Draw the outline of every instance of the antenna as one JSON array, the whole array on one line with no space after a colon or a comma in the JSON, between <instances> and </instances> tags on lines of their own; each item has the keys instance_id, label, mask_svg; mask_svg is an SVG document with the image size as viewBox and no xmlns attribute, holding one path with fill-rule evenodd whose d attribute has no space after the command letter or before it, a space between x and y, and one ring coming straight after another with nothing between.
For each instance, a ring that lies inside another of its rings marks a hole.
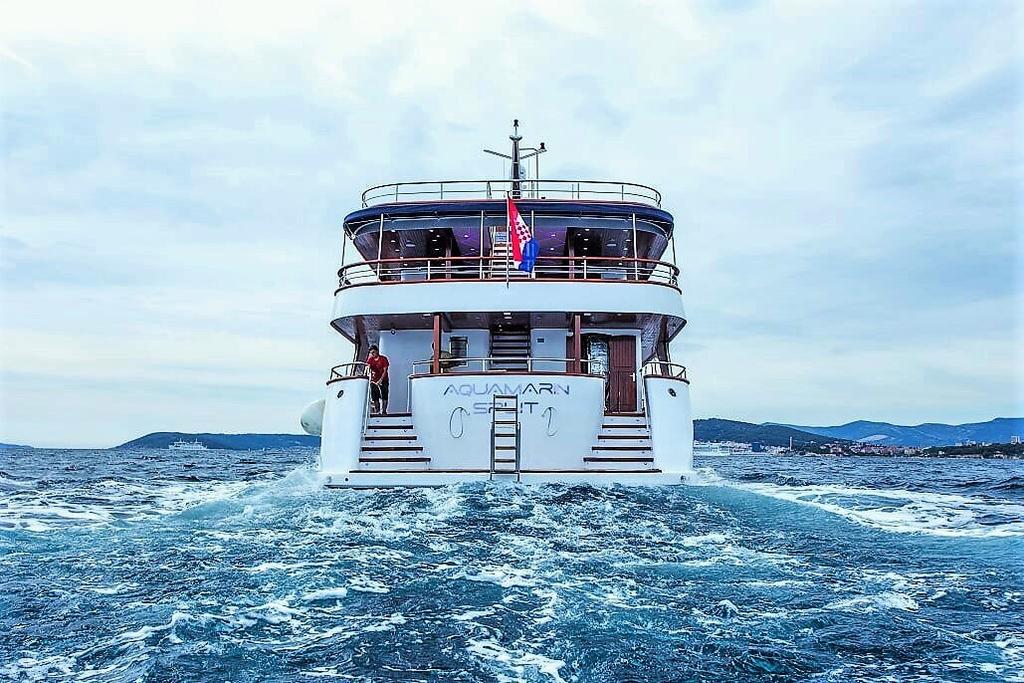
<instances>
[{"instance_id":1,"label":"antenna","mask_svg":"<svg viewBox=\"0 0 1024 683\"><path fill-rule=\"evenodd\" d=\"M519 198L521 194L520 182L522 178L522 169L521 162L530 158L535 158L535 180L539 180L539 155L547 151L545 143L540 141L539 147L519 147L522 138L519 134L519 119L513 119L513 133L509 138L512 144L512 154L509 155L485 148L483 152L513 161L511 167L512 193L513 198ZM528 154L522 155L521 151L528 151Z\"/></svg>"}]
</instances>

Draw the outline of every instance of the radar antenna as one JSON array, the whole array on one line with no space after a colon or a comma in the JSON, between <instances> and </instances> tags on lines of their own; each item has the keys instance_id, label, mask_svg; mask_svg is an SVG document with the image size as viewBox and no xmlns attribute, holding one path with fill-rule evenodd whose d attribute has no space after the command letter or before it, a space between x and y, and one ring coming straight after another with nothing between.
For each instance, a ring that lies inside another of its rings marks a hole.
<instances>
[{"instance_id":1,"label":"radar antenna","mask_svg":"<svg viewBox=\"0 0 1024 683\"><path fill-rule=\"evenodd\" d=\"M537 148L519 146L522 138L519 134L519 119L513 119L513 133L509 138L512 144L512 156L488 149L482 151L511 161L511 173L512 189L511 196L517 200L521 195L521 182L523 175L523 170L521 162L531 158L535 158L535 181L539 181L539 155L547 151L544 141L540 142ZM522 154L525 150L526 154Z\"/></svg>"}]
</instances>

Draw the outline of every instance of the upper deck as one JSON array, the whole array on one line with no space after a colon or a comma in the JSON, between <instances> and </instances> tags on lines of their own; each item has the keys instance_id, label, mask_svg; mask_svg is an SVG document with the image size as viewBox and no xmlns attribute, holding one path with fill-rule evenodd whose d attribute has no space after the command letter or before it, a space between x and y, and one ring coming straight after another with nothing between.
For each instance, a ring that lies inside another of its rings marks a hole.
<instances>
[{"instance_id":1,"label":"upper deck","mask_svg":"<svg viewBox=\"0 0 1024 683\"><path fill-rule=\"evenodd\" d=\"M391 183L370 187L361 194L362 209L374 206L412 201L477 200L503 200L507 195L517 199L550 200L605 201L632 202L661 208L661 193L652 187L632 182L618 181L529 179L450 180Z\"/></svg>"},{"instance_id":2,"label":"upper deck","mask_svg":"<svg viewBox=\"0 0 1024 683\"><path fill-rule=\"evenodd\" d=\"M455 257L488 257L494 253L495 243L502 241L507 226L506 197L512 197L538 243L541 257L565 258L578 256L659 260L671 243L674 225L672 214L660 208L661 194L653 187L621 181L547 180L449 180L386 184L370 188L362 194L363 207L345 216L344 230L365 260Z\"/></svg>"}]
</instances>

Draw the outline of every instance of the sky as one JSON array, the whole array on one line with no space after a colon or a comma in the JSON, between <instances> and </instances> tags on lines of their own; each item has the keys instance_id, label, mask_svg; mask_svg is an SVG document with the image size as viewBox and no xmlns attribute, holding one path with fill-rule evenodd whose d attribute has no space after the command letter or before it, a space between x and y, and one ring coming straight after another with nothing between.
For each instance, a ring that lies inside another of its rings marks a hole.
<instances>
[{"instance_id":1,"label":"sky","mask_svg":"<svg viewBox=\"0 0 1024 683\"><path fill-rule=\"evenodd\" d=\"M689 367L694 416L823 425L856 420L967 422L1024 414L1024 4L1012 2L767 2L736 0L681 2L523 2L508 3L8 3L0 35L0 441L54 447L108 447L152 431L298 432L301 409L321 395L328 368L351 355L328 321L341 245L340 223L366 186L398 180L498 176L501 162L479 151L506 146L510 120L518 116L527 143L547 142L541 176L626 179L658 187L674 217L688 324L671 353Z\"/></svg>"}]
</instances>

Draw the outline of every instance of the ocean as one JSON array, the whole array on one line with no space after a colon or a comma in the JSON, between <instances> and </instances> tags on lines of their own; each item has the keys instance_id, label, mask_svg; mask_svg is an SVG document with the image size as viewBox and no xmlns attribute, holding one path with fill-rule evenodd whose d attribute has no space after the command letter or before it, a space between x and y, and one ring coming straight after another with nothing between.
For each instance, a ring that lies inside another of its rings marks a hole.
<instances>
[{"instance_id":1,"label":"ocean","mask_svg":"<svg viewBox=\"0 0 1024 683\"><path fill-rule=\"evenodd\" d=\"M0 680L135 681L761 681L1024 681L1024 462L1010 461L793 457L725 457L700 459L692 485L665 488L481 485L416 490L328 491L318 487L310 449L258 452L207 452L64 450L0 451Z\"/></svg>"}]
</instances>

